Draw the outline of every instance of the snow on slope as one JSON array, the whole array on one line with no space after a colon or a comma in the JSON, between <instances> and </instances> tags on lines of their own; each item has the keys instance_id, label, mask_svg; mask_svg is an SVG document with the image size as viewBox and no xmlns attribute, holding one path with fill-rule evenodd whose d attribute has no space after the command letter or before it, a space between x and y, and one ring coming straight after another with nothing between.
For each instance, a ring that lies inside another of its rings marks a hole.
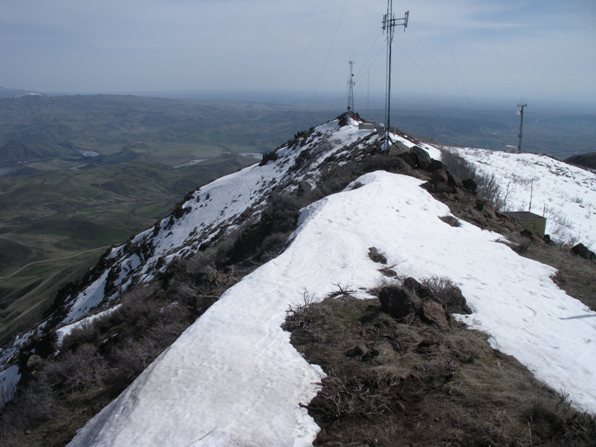
<instances>
[{"instance_id":1,"label":"snow on slope","mask_svg":"<svg viewBox=\"0 0 596 447\"><path fill-rule=\"evenodd\" d=\"M17 385L20 380L21 376L18 365L12 365L12 366L0 372L0 405L11 400L14 394Z\"/></svg>"},{"instance_id":2,"label":"snow on slope","mask_svg":"<svg viewBox=\"0 0 596 447\"><path fill-rule=\"evenodd\" d=\"M308 152L315 159L308 164L309 176L316 178L318 165L327 157L346 149L348 145L373 135L373 131L359 129L359 122L349 119L347 125L340 127L337 119L315 128L309 137L298 144L285 146L276 151L277 159L263 166L255 165L219 179L197 190L181 206L180 216L167 216L155 227L138 234L127 246L123 245L113 249L107 258L112 264L96 280L70 300L68 314L62 323L68 324L78 321L102 304L113 302L136 281L150 281L159 270L163 271L172 260L195 253L203 246L219 235L222 230L233 228L242 221L257 215L268 194L276 187L290 181L295 183L302 178L294 169L294 164L303 152ZM106 297L106 288L111 291Z\"/></svg>"},{"instance_id":3,"label":"snow on slope","mask_svg":"<svg viewBox=\"0 0 596 447\"><path fill-rule=\"evenodd\" d=\"M80 431L69 446L234 446L310 446L318 428L299 403L306 404L316 393L322 370L306 362L289 343L289 335L280 329L288 306L301 304L305 289L318 300L337 288L333 284L349 285L354 289L375 287L383 277L366 253L372 245L383 251L399 273L421 279L432 275L447 276L460 286L474 314L460 318L474 328L489 332L493 346L517 358L554 389L566 391L574 404L596 414L595 376L596 313L558 289L550 279L554 269L520 256L497 240L503 237L463 222L460 227L451 227L438 218L449 214L449 209L420 187L421 180L377 171L357 180L365 186L328 197L305 209L291 245L280 256L261 267L230 289L125 391Z\"/></svg>"},{"instance_id":4,"label":"snow on slope","mask_svg":"<svg viewBox=\"0 0 596 447\"><path fill-rule=\"evenodd\" d=\"M56 330L56 341L58 346L60 347L65 337L69 336L72 332L76 330L83 329L101 319L106 317L110 315L121 307L121 303L111 308L93 315L87 317L74 323L64 326Z\"/></svg>"},{"instance_id":5,"label":"snow on slope","mask_svg":"<svg viewBox=\"0 0 596 447\"><path fill-rule=\"evenodd\" d=\"M574 243L581 242L596 252L596 173L576 167L546 156L526 153L516 154L479 149L463 148L448 148L473 164L476 169L485 174L493 174L503 193L502 199L506 199L505 209L509 211L528 211L532 194L532 212L547 217L547 232L554 240L564 243Z\"/></svg>"}]
</instances>

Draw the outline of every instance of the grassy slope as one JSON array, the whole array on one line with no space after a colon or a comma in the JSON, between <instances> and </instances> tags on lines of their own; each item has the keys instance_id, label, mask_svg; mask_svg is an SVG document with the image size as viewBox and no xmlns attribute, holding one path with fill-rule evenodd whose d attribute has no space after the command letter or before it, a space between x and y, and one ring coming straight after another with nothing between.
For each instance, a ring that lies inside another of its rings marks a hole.
<instances>
[{"instance_id":1,"label":"grassy slope","mask_svg":"<svg viewBox=\"0 0 596 447\"><path fill-rule=\"evenodd\" d=\"M592 446L596 429L596 419L572 409L560 396L537 381L529 371L513 358L492 349L484 334L466 329L459 323L453 322L443 329L412 316L407 322L399 322L382 311L377 300L359 300L346 296L303 307L290 313L285 327L292 332L291 341L309 362L321 366L329 376L322 380L322 388L307 408L321 429L314 445L373 445L378 447L477 446Z\"/></svg>"}]
</instances>

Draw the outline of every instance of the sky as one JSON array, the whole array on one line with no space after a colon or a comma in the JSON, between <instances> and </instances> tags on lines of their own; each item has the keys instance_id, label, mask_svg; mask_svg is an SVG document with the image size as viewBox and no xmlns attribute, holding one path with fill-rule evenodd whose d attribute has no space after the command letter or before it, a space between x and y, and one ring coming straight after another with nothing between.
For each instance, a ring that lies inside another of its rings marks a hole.
<instances>
[{"instance_id":1,"label":"sky","mask_svg":"<svg viewBox=\"0 0 596 447\"><path fill-rule=\"evenodd\" d=\"M386 0L84 0L0 0L0 86L48 92L92 93L168 91L273 91L282 98L298 94L311 100L328 91L340 98L345 95L349 59L355 62L357 104L381 95L385 85L385 38L380 23L387 6ZM410 10L408 30L397 29L394 46L393 87L396 95L412 95L430 100L455 98L470 105L482 98L494 97L509 102L556 101L596 103L596 0L393 0L397 17Z\"/></svg>"}]
</instances>

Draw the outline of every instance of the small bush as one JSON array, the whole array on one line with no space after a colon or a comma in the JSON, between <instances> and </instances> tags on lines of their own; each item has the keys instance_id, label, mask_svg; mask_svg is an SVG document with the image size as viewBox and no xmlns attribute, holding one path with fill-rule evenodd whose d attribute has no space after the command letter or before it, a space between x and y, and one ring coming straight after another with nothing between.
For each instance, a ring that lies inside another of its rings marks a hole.
<instances>
[{"instance_id":1,"label":"small bush","mask_svg":"<svg viewBox=\"0 0 596 447\"><path fill-rule=\"evenodd\" d=\"M501 209L504 205L503 193L494 174L486 175L478 172L473 165L451 151L446 150L442 150L442 160L455 180L461 183L465 180L472 179L476 185L476 193L489 202L497 209Z\"/></svg>"},{"instance_id":2,"label":"small bush","mask_svg":"<svg viewBox=\"0 0 596 447\"><path fill-rule=\"evenodd\" d=\"M85 344L78 347L75 352L69 351L62 355L60 359L48 361L45 366L44 371L48 381L53 388L65 393L70 393L101 385L104 383L104 375L107 369L105 361L98 353L96 347L90 344Z\"/></svg>"},{"instance_id":3,"label":"small bush","mask_svg":"<svg viewBox=\"0 0 596 447\"><path fill-rule=\"evenodd\" d=\"M443 304L449 313L471 314L471 310L467 304L466 300L458 286L448 278L433 276L422 281L423 286L427 287L430 291L433 297Z\"/></svg>"},{"instance_id":4,"label":"small bush","mask_svg":"<svg viewBox=\"0 0 596 447\"><path fill-rule=\"evenodd\" d=\"M477 172L473 178L477 185L477 193L493 205L497 209L501 209L504 204L502 197L502 191L494 174L488 175L482 175Z\"/></svg>"},{"instance_id":5,"label":"small bush","mask_svg":"<svg viewBox=\"0 0 596 447\"><path fill-rule=\"evenodd\" d=\"M473 166L461 157L454 153L448 150L441 150L441 156L443 164L448 168L450 174L454 177L456 181L461 182L464 180L475 177L476 171Z\"/></svg>"},{"instance_id":6,"label":"small bush","mask_svg":"<svg viewBox=\"0 0 596 447\"><path fill-rule=\"evenodd\" d=\"M274 151L275 152L271 152L263 154L262 157L261 161L258 165L263 166L267 164L268 162L277 160L278 158L278 156L276 152Z\"/></svg>"}]
</instances>

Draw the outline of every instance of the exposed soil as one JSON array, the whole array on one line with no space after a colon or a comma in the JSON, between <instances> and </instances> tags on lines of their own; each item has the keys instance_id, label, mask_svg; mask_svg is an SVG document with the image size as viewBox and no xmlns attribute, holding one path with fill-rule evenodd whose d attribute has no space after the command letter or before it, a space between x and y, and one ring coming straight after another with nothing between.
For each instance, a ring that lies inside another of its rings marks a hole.
<instances>
[{"instance_id":1,"label":"exposed soil","mask_svg":"<svg viewBox=\"0 0 596 447\"><path fill-rule=\"evenodd\" d=\"M382 311L378 299L360 300L343 296L295 309L289 313L285 328L291 331L291 341L309 362L320 365L329 376L322 381L322 390L306 408L321 428L315 446L376 446L594 446L596 441L596 420L590 416L578 413L567 404L564 398L537 381L529 371L513 358L491 349L483 333L468 330L452 319L444 329L415 317L399 321Z\"/></svg>"}]
</instances>

